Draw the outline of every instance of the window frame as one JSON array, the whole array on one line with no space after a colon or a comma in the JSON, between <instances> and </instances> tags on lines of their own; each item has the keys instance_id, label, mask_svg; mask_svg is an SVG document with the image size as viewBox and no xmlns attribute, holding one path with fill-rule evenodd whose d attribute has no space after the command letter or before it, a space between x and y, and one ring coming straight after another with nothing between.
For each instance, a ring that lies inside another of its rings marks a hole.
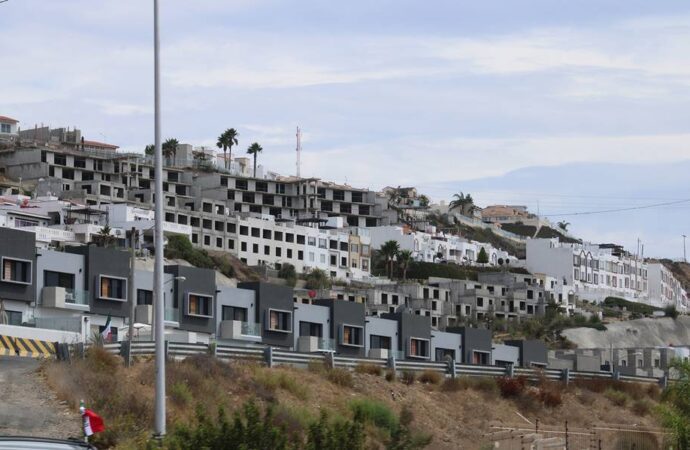
<instances>
[{"instance_id":1,"label":"window frame","mask_svg":"<svg viewBox=\"0 0 690 450\"><path fill-rule=\"evenodd\" d=\"M0 267L2 270L0 274L0 281L7 283L17 284L22 285L31 285L33 282L33 261L25 259L8 256L2 256L0 260ZM6 260L24 263L28 263L30 269L27 271L28 277L28 281L18 281L10 279L5 279L5 273L4 269L5 265L5 260Z\"/></svg>"},{"instance_id":2,"label":"window frame","mask_svg":"<svg viewBox=\"0 0 690 450\"><path fill-rule=\"evenodd\" d=\"M341 323L339 328L340 328L339 344L343 346L351 347L360 348L364 347L365 336L364 331L364 327L362 326L346 323ZM345 332L345 327L348 327L360 330L360 344L356 344L348 343L344 341Z\"/></svg>"},{"instance_id":3,"label":"window frame","mask_svg":"<svg viewBox=\"0 0 690 450\"><path fill-rule=\"evenodd\" d=\"M126 303L128 300L128 279L125 277L120 277L112 275L104 274L98 274L98 299L102 300L115 301ZM104 277L109 279L118 280L124 282L123 291L124 298L108 297L102 295L102 281Z\"/></svg>"},{"instance_id":4,"label":"window frame","mask_svg":"<svg viewBox=\"0 0 690 450\"><path fill-rule=\"evenodd\" d=\"M431 349L431 343L430 339L416 337L410 336L407 343L407 349L408 357L412 358L421 359L430 359ZM426 346L427 352L426 356L422 355L418 355L412 354L412 340L426 342Z\"/></svg>"},{"instance_id":5,"label":"window frame","mask_svg":"<svg viewBox=\"0 0 690 450\"><path fill-rule=\"evenodd\" d=\"M267 308L266 313L266 318L265 327L266 331L276 332L280 333L284 333L288 334L293 332L293 311L275 308ZM271 313L273 312L287 314L290 319L286 321L290 329L284 330L286 329L277 329L271 327Z\"/></svg>"},{"instance_id":6,"label":"window frame","mask_svg":"<svg viewBox=\"0 0 690 450\"><path fill-rule=\"evenodd\" d=\"M209 318L213 318L214 297L211 295L201 293L193 292L188 292L184 295L186 295L186 302L185 315L190 317ZM195 314L190 312L191 296L196 296L200 298L206 298L210 299L209 311L209 315L201 314Z\"/></svg>"}]
</instances>

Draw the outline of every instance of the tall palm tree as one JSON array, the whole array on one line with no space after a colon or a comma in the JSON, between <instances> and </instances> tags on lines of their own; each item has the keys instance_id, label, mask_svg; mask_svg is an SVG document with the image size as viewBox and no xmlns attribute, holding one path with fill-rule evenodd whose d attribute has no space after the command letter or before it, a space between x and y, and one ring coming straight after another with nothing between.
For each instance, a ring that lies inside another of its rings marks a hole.
<instances>
[{"instance_id":1,"label":"tall palm tree","mask_svg":"<svg viewBox=\"0 0 690 450\"><path fill-rule=\"evenodd\" d=\"M461 192L453 195L453 199L449 204L449 212L455 209L460 209L460 213L463 215L471 215L471 213L475 208L472 198L470 194L465 195Z\"/></svg>"},{"instance_id":2,"label":"tall palm tree","mask_svg":"<svg viewBox=\"0 0 690 450\"><path fill-rule=\"evenodd\" d=\"M222 148L224 153L224 165L226 169L229 167L229 163L231 159L232 145L238 145L238 138L239 134L234 128L230 128L225 130L218 138L217 145L218 148ZM229 150L229 158L226 152Z\"/></svg>"},{"instance_id":3,"label":"tall palm tree","mask_svg":"<svg viewBox=\"0 0 690 450\"><path fill-rule=\"evenodd\" d=\"M175 160L177 147L179 145L179 141L174 138L170 138L165 141L162 145L162 149L163 157L168 158L172 157Z\"/></svg>"},{"instance_id":4,"label":"tall palm tree","mask_svg":"<svg viewBox=\"0 0 690 450\"><path fill-rule=\"evenodd\" d=\"M145 155L150 156L154 155L155 150L155 146L152 144L145 146Z\"/></svg>"},{"instance_id":5,"label":"tall palm tree","mask_svg":"<svg viewBox=\"0 0 690 450\"><path fill-rule=\"evenodd\" d=\"M399 252L399 245L397 241L393 240L390 240L383 243L380 249L380 253L386 262L388 267L389 278L393 279L393 266L394 260L397 256Z\"/></svg>"},{"instance_id":6,"label":"tall palm tree","mask_svg":"<svg viewBox=\"0 0 690 450\"><path fill-rule=\"evenodd\" d=\"M262 152L262 148L259 144L255 142L248 147L247 153L253 155L254 159L254 168L253 175L255 179L256 177L257 157L258 153Z\"/></svg>"},{"instance_id":7,"label":"tall palm tree","mask_svg":"<svg viewBox=\"0 0 690 450\"><path fill-rule=\"evenodd\" d=\"M403 281L406 281L406 277L409 266L412 260L412 251L408 250L403 250L399 252L398 259L402 266Z\"/></svg>"}]
</instances>

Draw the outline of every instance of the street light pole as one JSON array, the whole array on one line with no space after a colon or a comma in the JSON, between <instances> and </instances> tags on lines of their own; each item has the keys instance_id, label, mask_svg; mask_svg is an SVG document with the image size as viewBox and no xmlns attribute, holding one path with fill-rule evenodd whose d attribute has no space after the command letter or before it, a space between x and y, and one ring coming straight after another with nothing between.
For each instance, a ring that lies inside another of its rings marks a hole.
<instances>
[{"instance_id":1,"label":"street light pole","mask_svg":"<svg viewBox=\"0 0 690 450\"><path fill-rule=\"evenodd\" d=\"M155 435L161 439L166 433L166 412L165 359L164 306L163 283L163 254L164 250L163 231L163 163L161 143L160 96L160 69L159 15L158 0L153 0L154 8L154 127L155 181L155 222L154 239L155 251L154 274L154 300L156 304L154 321L155 335L155 370L156 374L155 393Z\"/></svg>"},{"instance_id":2,"label":"street light pole","mask_svg":"<svg viewBox=\"0 0 690 450\"><path fill-rule=\"evenodd\" d=\"M686 235L684 234L682 235L683 239L683 248L684 262L687 263L686 250Z\"/></svg>"}]
</instances>

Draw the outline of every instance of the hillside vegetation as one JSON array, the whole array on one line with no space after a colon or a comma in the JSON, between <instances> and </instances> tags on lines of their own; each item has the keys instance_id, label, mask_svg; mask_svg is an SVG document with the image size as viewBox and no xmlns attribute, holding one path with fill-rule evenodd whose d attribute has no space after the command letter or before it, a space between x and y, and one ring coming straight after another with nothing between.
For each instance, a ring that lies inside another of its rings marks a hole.
<instances>
[{"instance_id":1,"label":"hillside vegetation","mask_svg":"<svg viewBox=\"0 0 690 450\"><path fill-rule=\"evenodd\" d=\"M566 385L544 380L531 384L524 379L490 379L465 377L446 381L437 373L400 373L397 379L377 366L359 366L354 373L315 364L307 370L283 367L270 369L254 363L242 362L227 363L206 355L169 362L167 374L169 437L164 444L164 448L239 448L235 444L219 447L213 443L233 435L239 444L260 435L267 439L243 448L401 449L477 449L483 447L492 425L525 427L523 416L533 423L537 419L544 425L582 427L610 422L643 426L658 426L652 412L659 400L659 388L604 380ZM101 448L147 448L153 420L154 368L150 359L139 360L132 368L125 368L119 358L94 347L86 358L72 363L48 362L43 369L45 379L60 398L76 411L79 399L104 417L107 430L94 441Z\"/></svg>"}]
</instances>

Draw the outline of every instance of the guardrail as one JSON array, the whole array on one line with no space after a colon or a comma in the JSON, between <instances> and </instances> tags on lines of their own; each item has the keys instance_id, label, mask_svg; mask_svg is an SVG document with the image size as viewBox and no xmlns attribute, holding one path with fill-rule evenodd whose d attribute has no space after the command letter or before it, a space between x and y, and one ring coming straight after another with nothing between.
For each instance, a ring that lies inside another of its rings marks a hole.
<instances>
[{"instance_id":1,"label":"guardrail","mask_svg":"<svg viewBox=\"0 0 690 450\"><path fill-rule=\"evenodd\" d=\"M460 364L452 360L444 362L398 359L394 356L386 359L363 358L338 355L330 351L310 353L304 353L258 345L254 346L237 346L217 344L192 344L166 341L165 351L168 358L181 359L195 355L210 354L222 359L251 361L263 363L270 367L281 365L305 368L314 363L320 363L332 368L341 368L353 370L359 365L375 365L393 371L415 372L432 371L453 378L461 376L486 377L524 377L532 381L544 379L569 383L576 380L608 379L629 382L659 384L664 388L670 380L665 376L660 378L623 375L618 372L580 372L567 369L531 368L509 366L499 366ZM155 342L132 342L132 356L149 356L155 354ZM125 341L107 344L103 346L109 352L127 357L130 345Z\"/></svg>"}]
</instances>

